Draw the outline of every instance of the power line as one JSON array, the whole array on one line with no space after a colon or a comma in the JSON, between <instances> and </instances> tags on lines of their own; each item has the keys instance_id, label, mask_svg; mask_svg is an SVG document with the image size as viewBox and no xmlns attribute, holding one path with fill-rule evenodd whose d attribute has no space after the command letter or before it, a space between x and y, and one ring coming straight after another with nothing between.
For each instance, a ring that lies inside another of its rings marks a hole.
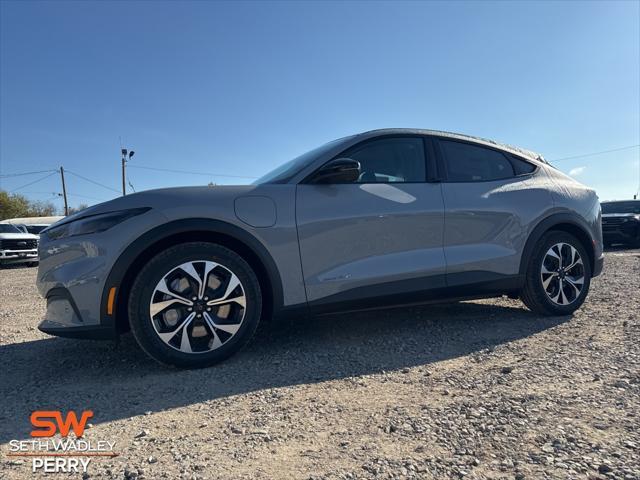
<instances>
[{"instance_id":1,"label":"power line","mask_svg":"<svg viewBox=\"0 0 640 480\"><path fill-rule=\"evenodd\" d=\"M233 178L254 179L259 177L252 176L230 175L216 173L202 172L179 170L162 168L137 165L129 165L130 168L137 168L141 169L159 171L173 173L179 173L212 177L226 177Z\"/></svg>"},{"instance_id":2,"label":"power line","mask_svg":"<svg viewBox=\"0 0 640 480\"><path fill-rule=\"evenodd\" d=\"M620 151L640 147L640 144L633 145L607 150L589 153L585 154L566 157L550 160L550 161L554 162L567 160L587 157L600 155L602 154Z\"/></svg>"},{"instance_id":3,"label":"power line","mask_svg":"<svg viewBox=\"0 0 640 480\"><path fill-rule=\"evenodd\" d=\"M39 182L44 180L52 176L58 174L56 173L58 172L54 171L52 172L47 175L36 180L20 186L10 191L10 193L12 193L16 191L21 189Z\"/></svg>"},{"instance_id":4,"label":"power line","mask_svg":"<svg viewBox=\"0 0 640 480\"><path fill-rule=\"evenodd\" d=\"M24 194L28 194L33 195L31 194L47 195L58 198L62 198L62 194L57 192L37 191L30 191L26 192L21 192ZM68 196L81 198L94 200L99 201L106 201L106 199L78 194L71 193L67 193Z\"/></svg>"},{"instance_id":5,"label":"power line","mask_svg":"<svg viewBox=\"0 0 640 480\"><path fill-rule=\"evenodd\" d=\"M41 194L54 195L58 196L62 194L59 193L50 191L26 191L28 192L23 192L21 193L28 194Z\"/></svg>"},{"instance_id":6,"label":"power line","mask_svg":"<svg viewBox=\"0 0 640 480\"><path fill-rule=\"evenodd\" d=\"M69 170L66 170L67 172L72 174L73 175L86 181L114 192L120 194L120 191L95 181L76 173Z\"/></svg>"},{"instance_id":7,"label":"power line","mask_svg":"<svg viewBox=\"0 0 640 480\"><path fill-rule=\"evenodd\" d=\"M136 190L133 184L132 185L131 176L130 174L129 177L127 179L128 185L129 185L135 194Z\"/></svg>"},{"instance_id":8,"label":"power line","mask_svg":"<svg viewBox=\"0 0 640 480\"><path fill-rule=\"evenodd\" d=\"M56 170L49 169L51 170L45 170L28 172L18 173L8 174L4 174L0 175L0 178L6 178L23 176L30 175L38 174L42 173L57 172Z\"/></svg>"},{"instance_id":9,"label":"power line","mask_svg":"<svg viewBox=\"0 0 640 480\"><path fill-rule=\"evenodd\" d=\"M102 198L98 198L96 197L83 195L77 194L67 193L68 196L83 198L92 200L101 201L106 201L106 199ZM56 194L59 195L61 194Z\"/></svg>"}]
</instances>

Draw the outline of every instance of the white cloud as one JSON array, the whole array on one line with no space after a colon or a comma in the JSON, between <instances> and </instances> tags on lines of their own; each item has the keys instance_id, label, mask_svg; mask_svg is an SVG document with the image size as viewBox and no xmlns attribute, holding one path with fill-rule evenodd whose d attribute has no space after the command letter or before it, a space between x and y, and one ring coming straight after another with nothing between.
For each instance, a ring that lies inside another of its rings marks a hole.
<instances>
[{"instance_id":1,"label":"white cloud","mask_svg":"<svg viewBox=\"0 0 640 480\"><path fill-rule=\"evenodd\" d=\"M571 169L569 172L569 175L575 177L580 175L585 171L586 167L585 166L582 166Z\"/></svg>"}]
</instances>

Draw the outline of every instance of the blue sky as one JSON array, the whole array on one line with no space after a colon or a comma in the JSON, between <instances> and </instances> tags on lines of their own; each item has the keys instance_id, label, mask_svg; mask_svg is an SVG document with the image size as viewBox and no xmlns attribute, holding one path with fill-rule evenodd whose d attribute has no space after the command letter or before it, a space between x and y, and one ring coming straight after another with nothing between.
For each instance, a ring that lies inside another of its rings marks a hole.
<instances>
[{"instance_id":1,"label":"blue sky","mask_svg":"<svg viewBox=\"0 0 640 480\"><path fill-rule=\"evenodd\" d=\"M120 183L119 159L120 139L136 151L128 176L137 191L163 186L243 182L232 177L191 175L143 170L142 166L257 177L282 162L333 138L379 127L414 127L442 129L487 137L539 151L549 160L640 144L640 2L392 2L314 3L246 2L0 2L0 174L53 169L60 166L118 190ZM638 189L638 147L602 155L559 161L556 165L597 190L601 199L628 198ZM116 193L68 174L68 188L72 205L112 198ZM36 199L59 201L52 194L60 191L58 176L54 176L17 191ZM0 187L10 191L43 175L1 178Z\"/></svg>"}]
</instances>

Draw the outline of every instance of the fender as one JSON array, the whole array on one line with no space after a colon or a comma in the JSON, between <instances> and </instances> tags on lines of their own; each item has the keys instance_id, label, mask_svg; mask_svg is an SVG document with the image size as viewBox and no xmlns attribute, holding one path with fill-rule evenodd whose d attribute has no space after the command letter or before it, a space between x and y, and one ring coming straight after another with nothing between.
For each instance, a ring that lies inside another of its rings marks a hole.
<instances>
[{"instance_id":1,"label":"fender","mask_svg":"<svg viewBox=\"0 0 640 480\"><path fill-rule=\"evenodd\" d=\"M224 221L204 218L189 218L169 222L154 228L143 234L130 244L118 258L114 264L107 278L101 298L101 325L116 330L118 312L123 310L117 308L111 315L107 313L108 294L111 287L116 287L115 305L120 306L117 298L122 298L123 281L133 263L147 250L175 235L192 233L209 234L220 234L233 238L247 246L258 258L263 265L271 285L274 312L282 310L283 300L282 283L279 271L273 259L261 242L250 233L239 227Z\"/></svg>"},{"instance_id":2,"label":"fender","mask_svg":"<svg viewBox=\"0 0 640 480\"><path fill-rule=\"evenodd\" d=\"M568 212L553 213L539 222L530 234L524 247L520 262L519 273L525 275L527 265L535 246L540 239L547 231L560 224L569 224L580 230L585 237L593 240L588 226L586 222L576 215ZM584 246L587 251L593 272L595 265L595 255L592 242Z\"/></svg>"}]
</instances>

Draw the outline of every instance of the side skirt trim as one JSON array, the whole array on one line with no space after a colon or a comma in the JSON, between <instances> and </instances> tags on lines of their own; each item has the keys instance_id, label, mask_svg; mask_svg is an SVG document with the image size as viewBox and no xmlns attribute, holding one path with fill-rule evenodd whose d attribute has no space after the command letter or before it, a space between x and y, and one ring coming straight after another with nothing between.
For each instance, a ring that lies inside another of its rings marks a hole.
<instances>
[{"instance_id":1,"label":"side skirt trim","mask_svg":"<svg viewBox=\"0 0 640 480\"><path fill-rule=\"evenodd\" d=\"M308 310L311 315L318 315L341 312L373 310L383 308L428 304L454 301L496 297L516 293L524 286L524 275L502 275L491 272L466 272L447 276L448 286L443 286L436 278L430 277L429 285L425 286L425 278L407 281L386 283L367 287L360 287L316 301L309 302ZM286 308L284 312L290 314L301 313L304 309L304 305L294 305Z\"/></svg>"}]
</instances>

